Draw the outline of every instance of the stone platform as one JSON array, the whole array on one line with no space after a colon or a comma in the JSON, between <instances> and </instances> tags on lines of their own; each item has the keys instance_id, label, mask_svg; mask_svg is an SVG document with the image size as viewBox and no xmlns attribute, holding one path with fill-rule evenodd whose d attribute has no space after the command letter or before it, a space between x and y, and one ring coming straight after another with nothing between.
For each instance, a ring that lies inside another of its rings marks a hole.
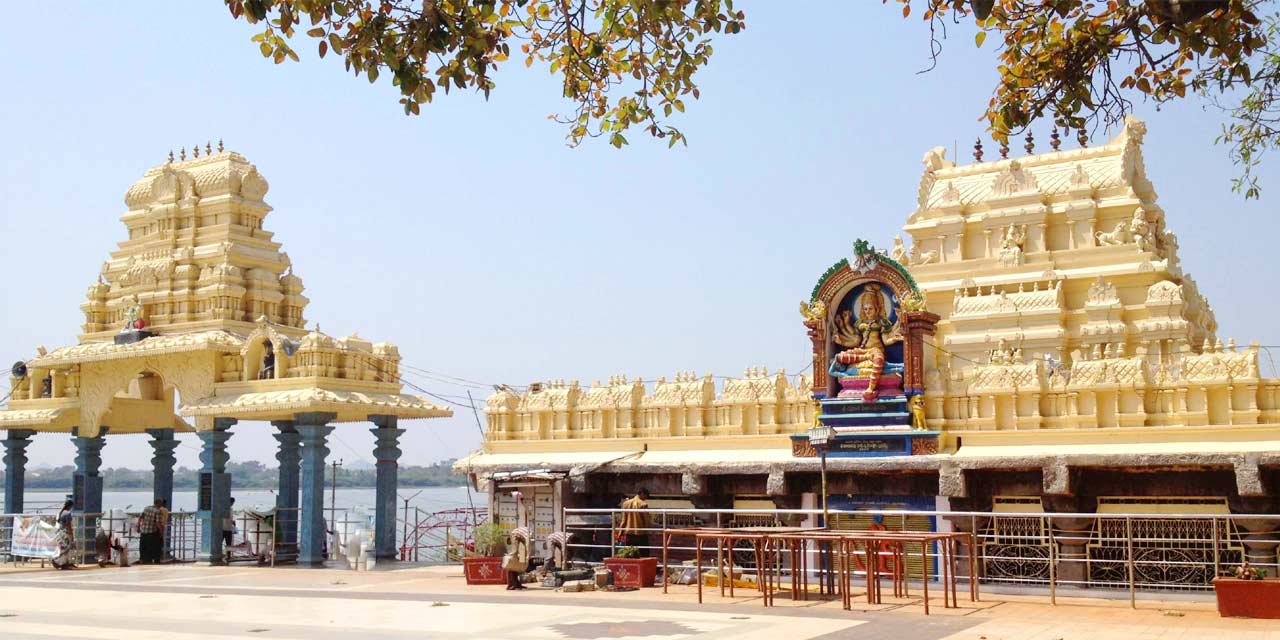
<instances>
[{"instance_id":1,"label":"stone platform","mask_svg":"<svg viewBox=\"0 0 1280 640\"><path fill-rule=\"evenodd\" d=\"M150 640L287 638L293 640L361 637L377 640L429 637L443 639L551 639L684 640L731 637L743 640L821 639L967 640L1085 638L1092 640L1218 639L1261 640L1275 637L1274 621L1219 618L1210 595L1171 594L1161 601L1144 593L1133 610L1127 601L1058 595L1058 606L1050 606L1047 594L997 594L985 591L980 603L961 598L959 609L932 608L925 617L918 599L896 599L886 592L883 605L866 605L860 585L854 588L854 611L842 611L839 598L794 601L781 592L770 609L761 608L757 591L739 588L735 597L720 597L714 588L704 594L706 602L699 606L694 586L673 586L669 595L656 588L624 593L566 593L534 586L523 592L506 592L503 586L467 587L459 566L394 566L389 570L354 572L349 570L236 567L147 566L65 572L0 568L0 630L11 640L76 638Z\"/></svg>"}]
</instances>

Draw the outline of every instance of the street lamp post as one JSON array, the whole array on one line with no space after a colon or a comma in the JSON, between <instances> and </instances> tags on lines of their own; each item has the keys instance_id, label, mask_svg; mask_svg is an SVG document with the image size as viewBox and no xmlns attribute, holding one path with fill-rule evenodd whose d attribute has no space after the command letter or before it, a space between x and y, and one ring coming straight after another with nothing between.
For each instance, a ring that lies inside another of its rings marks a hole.
<instances>
[{"instance_id":1,"label":"street lamp post","mask_svg":"<svg viewBox=\"0 0 1280 640\"><path fill-rule=\"evenodd\" d=\"M815 412L814 423L808 433L809 441L820 457L821 498L822 502L823 524L824 528L830 528L828 505L828 497L826 463L826 455L829 444L834 434L834 428L821 423L819 414ZM823 568L828 593L833 592L834 580L831 547L829 543L822 543L822 553L821 564Z\"/></svg>"},{"instance_id":2,"label":"street lamp post","mask_svg":"<svg viewBox=\"0 0 1280 640\"><path fill-rule=\"evenodd\" d=\"M823 516L823 527L829 527L829 522L826 459L827 450L831 439L834 434L834 429L830 426L819 424L812 427L808 433L809 442L817 452L820 458L821 493Z\"/></svg>"}]
</instances>

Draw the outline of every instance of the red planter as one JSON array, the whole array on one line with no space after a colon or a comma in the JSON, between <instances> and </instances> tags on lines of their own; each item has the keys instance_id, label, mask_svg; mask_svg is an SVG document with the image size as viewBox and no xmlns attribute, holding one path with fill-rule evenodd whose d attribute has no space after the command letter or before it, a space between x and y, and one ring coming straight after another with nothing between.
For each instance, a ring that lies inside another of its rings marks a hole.
<instances>
[{"instance_id":1,"label":"red planter","mask_svg":"<svg viewBox=\"0 0 1280 640\"><path fill-rule=\"evenodd\" d=\"M655 582L657 563L657 558L611 558L604 559L604 564L612 573L615 586L632 587L653 587Z\"/></svg>"},{"instance_id":2,"label":"red planter","mask_svg":"<svg viewBox=\"0 0 1280 640\"><path fill-rule=\"evenodd\" d=\"M1224 617L1240 617L1266 619L1280 619L1280 580L1273 579L1259 580L1247 580L1220 577L1213 580L1220 615Z\"/></svg>"},{"instance_id":3,"label":"red planter","mask_svg":"<svg viewBox=\"0 0 1280 640\"><path fill-rule=\"evenodd\" d=\"M502 566L502 557L467 557L463 559L464 573L467 585L506 585L506 576Z\"/></svg>"}]
</instances>

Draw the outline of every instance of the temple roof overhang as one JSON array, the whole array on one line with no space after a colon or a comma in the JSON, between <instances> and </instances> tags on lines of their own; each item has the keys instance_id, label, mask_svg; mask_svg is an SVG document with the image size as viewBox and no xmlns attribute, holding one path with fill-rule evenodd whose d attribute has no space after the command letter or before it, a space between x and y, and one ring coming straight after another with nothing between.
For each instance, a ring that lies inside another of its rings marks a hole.
<instances>
[{"instance_id":1,"label":"temple roof overhang","mask_svg":"<svg viewBox=\"0 0 1280 640\"><path fill-rule=\"evenodd\" d=\"M108 435L116 435L143 433L150 429L173 429L178 432L195 432L195 427L173 413L171 407L162 402L124 398L115 398L102 421ZM24 429L38 432L59 433L73 433L81 423L81 411L78 403L67 403L60 406L53 406L26 408L18 407L0 410L0 429Z\"/></svg>"},{"instance_id":2,"label":"temple roof overhang","mask_svg":"<svg viewBox=\"0 0 1280 640\"><path fill-rule=\"evenodd\" d=\"M181 411L183 416L198 418L216 417L243 420L290 420L298 413L335 413L334 422L359 422L368 420L370 416L389 416L405 419L420 419L452 416L451 409L438 406L412 395L397 393L383 393L310 387L306 388L247 392L208 398L185 405Z\"/></svg>"},{"instance_id":3,"label":"temple roof overhang","mask_svg":"<svg viewBox=\"0 0 1280 640\"><path fill-rule=\"evenodd\" d=\"M185 334L155 336L132 344L115 344L111 342L93 342L58 348L44 355L38 356L29 361L28 366L34 369L57 367L90 362L98 362L196 352L238 353L243 349L246 338L224 330L214 330Z\"/></svg>"}]
</instances>

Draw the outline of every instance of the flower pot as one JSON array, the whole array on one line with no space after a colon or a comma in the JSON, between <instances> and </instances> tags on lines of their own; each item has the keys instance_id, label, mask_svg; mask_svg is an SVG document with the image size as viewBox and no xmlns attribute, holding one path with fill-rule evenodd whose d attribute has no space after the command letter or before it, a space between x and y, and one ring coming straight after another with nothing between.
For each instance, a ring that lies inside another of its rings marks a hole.
<instances>
[{"instance_id":1,"label":"flower pot","mask_svg":"<svg viewBox=\"0 0 1280 640\"><path fill-rule=\"evenodd\" d=\"M463 559L464 574L467 585L506 585L506 576L502 566L502 557L468 557Z\"/></svg>"},{"instance_id":2,"label":"flower pot","mask_svg":"<svg viewBox=\"0 0 1280 640\"><path fill-rule=\"evenodd\" d=\"M657 558L621 558L611 557L604 560L604 565L612 572L615 586L630 587L653 587L656 575Z\"/></svg>"},{"instance_id":3,"label":"flower pot","mask_svg":"<svg viewBox=\"0 0 1280 640\"><path fill-rule=\"evenodd\" d=\"M1267 619L1280 619L1280 580L1275 579L1255 580L1245 580L1234 578L1220 577L1213 580L1219 613L1224 617L1241 617Z\"/></svg>"}]
</instances>

